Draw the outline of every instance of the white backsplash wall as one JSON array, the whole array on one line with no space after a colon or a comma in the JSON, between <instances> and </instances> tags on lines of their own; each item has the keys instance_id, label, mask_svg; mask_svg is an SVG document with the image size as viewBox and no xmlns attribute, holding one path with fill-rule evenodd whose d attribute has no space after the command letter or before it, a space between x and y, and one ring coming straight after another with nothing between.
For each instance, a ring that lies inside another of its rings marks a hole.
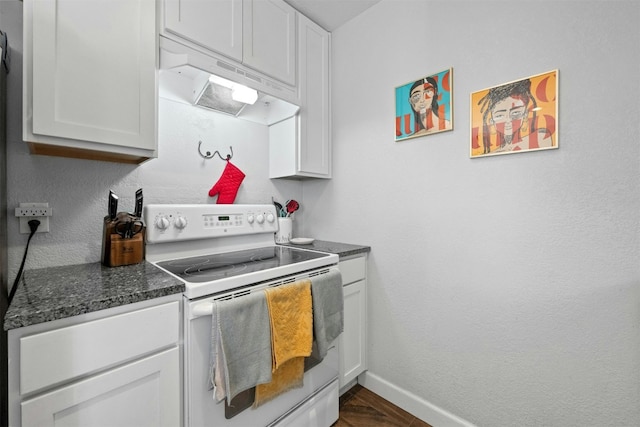
<instances>
[{"instance_id":1,"label":"white backsplash wall","mask_svg":"<svg viewBox=\"0 0 640 427\"><path fill-rule=\"evenodd\" d=\"M640 2L630 1L474 1L383 0L332 34L333 181L304 184L305 235L371 246L368 283L369 372L408 393L479 426L629 427L640 425L640 126L637 119L640 115ZM469 159L469 93L558 68L559 72L559 150ZM394 87L453 66L454 131L394 143Z\"/></svg>"},{"instance_id":2,"label":"white backsplash wall","mask_svg":"<svg viewBox=\"0 0 640 427\"><path fill-rule=\"evenodd\" d=\"M225 157L232 145L234 154L231 162L246 174L234 203L271 203L272 195L282 203L291 198L300 200L302 196L302 182L289 180L269 180L268 175L268 127L195 107L161 99L159 105L159 157L138 166L86 160L30 155L26 144L22 140L21 115L22 107L22 1L0 1L4 21L2 30L8 32L13 66L8 78L8 197L9 281L11 285L21 262L28 235L19 233L18 221L13 212L20 202L48 202L53 209L49 233L36 233L31 242L25 269L101 261L102 218L106 215L108 191L113 190L120 198L119 210L132 211L135 191L143 187L144 203L215 203L217 197L209 198L208 191L219 178L226 163L217 157L206 161L198 153L198 141L203 140L203 151L220 151ZM305 209L303 204L294 221L294 233L301 224Z\"/></svg>"}]
</instances>

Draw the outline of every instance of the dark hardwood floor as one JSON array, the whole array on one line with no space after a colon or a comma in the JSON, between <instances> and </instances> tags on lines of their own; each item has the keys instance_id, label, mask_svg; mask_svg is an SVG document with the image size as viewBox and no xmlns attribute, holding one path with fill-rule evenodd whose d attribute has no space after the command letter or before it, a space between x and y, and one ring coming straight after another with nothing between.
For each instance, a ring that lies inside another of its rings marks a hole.
<instances>
[{"instance_id":1,"label":"dark hardwood floor","mask_svg":"<svg viewBox=\"0 0 640 427\"><path fill-rule=\"evenodd\" d=\"M398 407L367 389L356 383L356 385L340 397L340 401L339 420L331 426L334 427L373 427L377 426L402 427L431 427L430 425Z\"/></svg>"}]
</instances>

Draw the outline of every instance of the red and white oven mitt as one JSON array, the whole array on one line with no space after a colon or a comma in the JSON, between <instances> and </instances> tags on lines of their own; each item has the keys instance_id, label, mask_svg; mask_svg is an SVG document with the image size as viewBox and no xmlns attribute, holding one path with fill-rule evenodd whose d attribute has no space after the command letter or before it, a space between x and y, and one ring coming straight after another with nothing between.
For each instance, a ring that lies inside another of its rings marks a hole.
<instances>
[{"instance_id":1,"label":"red and white oven mitt","mask_svg":"<svg viewBox=\"0 0 640 427\"><path fill-rule=\"evenodd\" d=\"M219 204L232 204L236 197L239 188L245 176L245 174L228 160L227 159L227 164L220 178L209 191L209 196L214 197L217 193L218 197L216 203Z\"/></svg>"}]
</instances>

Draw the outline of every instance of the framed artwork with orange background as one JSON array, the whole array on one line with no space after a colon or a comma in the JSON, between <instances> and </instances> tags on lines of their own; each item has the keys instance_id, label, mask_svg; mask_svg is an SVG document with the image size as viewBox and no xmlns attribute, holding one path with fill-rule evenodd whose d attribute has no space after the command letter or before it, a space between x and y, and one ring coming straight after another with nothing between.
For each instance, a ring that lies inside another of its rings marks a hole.
<instances>
[{"instance_id":1,"label":"framed artwork with orange background","mask_svg":"<svg viewBox=\"0 0 640 427\"><path fill-rule=\"evenodd\" d=\"M452 104L452 67L435 74L429 75L395 88L396 116L395 137L396 141L433 134L453 129Z\"/></svg>"},{"instance_id":2,"label":"framed artwork with orange background","mask_svg":"<svg viewBox=\"0 0 640 427\"><path fill-rule=\"evenodd\" d=\"M471 130L470 153L471 158L558 148L558 69L471 93Z\"/></svg>"}]
</instances>

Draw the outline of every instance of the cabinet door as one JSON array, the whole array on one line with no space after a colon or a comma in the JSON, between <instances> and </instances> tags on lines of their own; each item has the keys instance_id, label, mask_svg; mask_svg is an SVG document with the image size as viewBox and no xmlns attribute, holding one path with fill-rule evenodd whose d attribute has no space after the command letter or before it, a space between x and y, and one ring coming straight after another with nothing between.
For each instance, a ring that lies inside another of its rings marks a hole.
<instances>
[{"instance_id":1,"label":"cabinet door","mask_svg":"<svg viewBox=\"0 0 640 427\"><path fill-rule=\"evenodd\" d=\"M366 369L366 350L365 346L366 342L366 292L365 281L361 280L343 288L344 304L344 330L340 339L341 358L340 362L340 387L342 387L355 378Z\"/></svg>"},{"instance_id":2,"label":"cabinet door","mask_svg":"<svg viewBox=\"0 0 640 427\"><path fill-rule=\"evenodd\" d=\"M164 0L164 26L166 31L173 33L203 47L220 53L239 62L242 62L242 0Z\"/></svg>"},{"instance_id":3,"label":"cabinet door","mask_svg":"<svg viewBox=\"0 0 640 427\"><path fill-rule=\"evenodd\" d=\"M30 25L25 24L25 45L31 40L31 49L25 60L25 74L32 77L31 94L27 102L32 110L32 131L34 135L41 135L152 150L156 149L156 47L155 2L151 0L93 0L88 2L73 0L61 0L41 1L25 1L25 12L32 11Z\"/></svg>"},{"instance_id":4,"label":"cabinet door","mask_svg":"<svg viewBox=\"0 0 640 427\"><path fill-rule=\"evenodd\" d=\"M293 86L296 84L296 10L282 0L244 0L243 13L243 63L259 71Z\"/></svg>"},{"instance_id":5,"label":"cabinet door","mask_svg":"<svg viewBox=\"0 0 640 427\"><path fill-rule=\"evenodd\" d=\"M300 128L299 171L308 175L326 178L330 178L330 128L329 105L329 51L330 37L329 33L305 17L299 16L299 24L298 28L299 38L298 54L299 58L299 87L301 104L300 117Z\"/></svg>"},{"instance_id":6,"label":"cabinet door","mask_svg":"<svg viewBox=\"0 0 640 427\"><path fill-rule=\"evenodd\" d=\"M163 426L172 427L181 425L180 416L180 390L179 351L176 347L155 355L28 400L22 402L22 425L46 427L89 426Z\"/></svg>"}]
</instances>

